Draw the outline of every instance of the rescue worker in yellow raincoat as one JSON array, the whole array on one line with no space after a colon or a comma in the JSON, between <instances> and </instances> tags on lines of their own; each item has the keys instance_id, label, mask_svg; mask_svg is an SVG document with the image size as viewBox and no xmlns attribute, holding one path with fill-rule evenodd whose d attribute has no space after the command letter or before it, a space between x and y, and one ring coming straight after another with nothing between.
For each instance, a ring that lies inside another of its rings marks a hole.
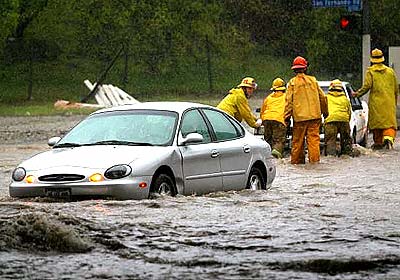
<instances>
[{"instance_id":1,"label":"rescue worker in yellow raincoat","mask_svg":"<svg viewBox=\"0 0 400 280\"><path fill-rule=\"evenodd\" d=\"M269 143L272 149L272 155L277 158L283 158L283 152L286 136L286 126L284 118L284 114L286 94L286 88L284 80L280 78L277 78L273 81L271 90L273 92L267 96L264 100L263 104L261 108L260 114L264 128L264 138L267 143Z\"/></svg>"},{"instance_id":2,"label":"rescue worker in yellow raincoat","mask_svg":"<svg viewBox=\"0 0 400 280\"><path fill-rule=\"evenodd\" d=\"M370 91L368 106L369 108L368 123L369 130L373 133L373 139L374 143L372 146L373 149L380 149L385 148L389 149L393 148L394 141L396 134L397 123L396 116L396 108L398 92L398 85L396 76L393 69L383 64L384 60L383 52L378 49L374 49L371 53L370 61L372 65L367 70L364 83L362 87L356 91L353 95L359 97Z\"/></svg>"},{"instance_id":3,"label":"rescue worker in yellow raincoat","mask_svg":"<svg viewBox=\"0 0 400 280\"><path fill-rule=\"evenodd\" d=\"M308 151L308 158L310 163L318 163L320 160L320 141L319 132L321 124L321 113L326 118L328 114L327 102L325 94L319 86L315 77L306 74L308 64L305 58L299 56L294 59L291 69L295 72L296 76L288 82L286 97L285 113L284 114L286 123L290 123L290 117L293 117L293 132L292 137L291 164L305 164L304 144L306 140Z\"/></svg>"},{"instance_id":4,"label":"rescue worker in yellow raincoat","mask_svg":"<svg viewBox=\"0 0 400 280\"><path fill-rule=\"evenodd\" d=\"M352 155L352 142L350 134L350 129L351 105L349 100L346 96L342 86L342 82L338 79L334 79L331 83L328 90L327 97L329 116L324 120L325 132L325 155ZM340 152L337 151L336 146L337 134L340 133Z\"/></svg>"},{"instance_id":5,"label":"rescue worker in yellow raincoat","mask_svg":"<svg viewBox=\"0 0 400 280\"><path fill-rule=\"evenodd\" d=\"M262 121L255 116L252 111L249 104L248 100L252 95L254 91L257 87L257 85L254 79L250 77L245 77L242 81L236 88L231 89L221 102L216 107L224 111L232 116L241 123L243 118L250 127L257 128L261 126Z\"/></svg>"}]
</instances>

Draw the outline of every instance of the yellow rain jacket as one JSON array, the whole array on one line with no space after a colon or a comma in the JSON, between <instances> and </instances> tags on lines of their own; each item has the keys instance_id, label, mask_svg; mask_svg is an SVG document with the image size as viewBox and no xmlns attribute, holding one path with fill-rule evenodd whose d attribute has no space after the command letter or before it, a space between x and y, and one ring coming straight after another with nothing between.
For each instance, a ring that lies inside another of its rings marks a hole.
<instances>
[{"instance_id":1,"label":"yellow rain jacket","mask_svg":"<svg viewBox=\"0 0 400 280\"><path fill-rule=\"evenodd\" d=\"M244 92L241 88L235 88L230 90L223 100L216 107L226 112L232 116L240 122L244 119L250 127L257 128L256 122L257 118L252 112L247 99Z\"/></svg>"},{"instance_id":2,"label":"yellow rain jacket","mask_svg":"<svg viewBox=\"0 0 400 280\"><path fill-rule=\"evenodd\" d=\"M325 123L336 121L348 122L350 121L351 113L351 106L350 102L343 91L333 91L333 90L328 92L327 97L329 116L325 119Z\"/></svg>"},{"instance_id":3,"label":"yellow rain jacket","mask_svg":"<svg viewBox=\"0 0 400 280\"><path fill-rule=\"evenodd\" d=\"M398 86L396 76L392 68L388 67L381 63L375 64L368 68L363 86L356 92L357 96L360 97L370 91L369 98L369 107L368 126L371 130L374 129L397 128L396 109L398 90Z\"/></svg>"},{"instance_id":4,"label":"yellow rain jacket","mask_svg":"<svg viewBox=\"0 0 400 280\"><path fill-rule=\"evenodd\" d=\"M321 119L321 113L327 118L328 112L326 98L325 94L319 86L315 77L307 75L303 73L299 73L289 81L286 96L285 119L292 117L295 122L307 121L308 120Z\"/></svg>"},{"instance_id":5,"label":"yellow rain jacket","mask_svg":"<svg viewBox=\"0 0 400 280\"><path fill-rule=\"evenodd\" d=\"M260 115L262 120L272 120L280 122L285 125L284 116L285 105L286 95L285 93L281 91L277 91L272 93L265 98L261 109Z\"/></svg>"}]
</instances>

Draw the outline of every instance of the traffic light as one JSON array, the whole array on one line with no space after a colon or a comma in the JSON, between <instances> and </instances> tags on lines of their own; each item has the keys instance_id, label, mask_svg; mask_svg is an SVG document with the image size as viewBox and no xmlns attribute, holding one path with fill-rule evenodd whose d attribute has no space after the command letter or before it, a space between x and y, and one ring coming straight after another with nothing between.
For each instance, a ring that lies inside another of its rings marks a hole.
<instances>
[{"instance_id":1,"label":"traffic light","mask_svg":"<svg viewBox=\"0 0 400 280\"><path fill-rule=\"evenodd\" d=\"M349 29L349 25L351 21L348 16L342 16L340 19L340 28L341 30L345 30Z\"/></svg>"},{"instance_id":2,"label":"traffic light","mask_svg":"<svg viewBox=\"0 0 400 280\"><path fill-rule=\"evenodd\" d=\"M359 20L360 15L352 13L354 14L349 14L343 15L340 17L339 26L341 30L346 31L350 31L358 30Z\"/></svg>"}]
</instances>

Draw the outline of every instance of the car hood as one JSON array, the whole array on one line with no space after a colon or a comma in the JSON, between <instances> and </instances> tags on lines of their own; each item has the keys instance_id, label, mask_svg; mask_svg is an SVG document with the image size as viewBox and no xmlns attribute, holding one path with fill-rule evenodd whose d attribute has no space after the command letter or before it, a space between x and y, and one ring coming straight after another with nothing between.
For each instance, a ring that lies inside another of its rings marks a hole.
<instances>
[{"instance_id":1,"label":"car hood","mask_svg":"<svg viewBox=\"0 0 400 280\"><path fill-rule=\"evenodd\" d=\"M89 168L106 168L118 164L128 164L138 159L152 155L160 155L170 149L172 148L170 147L124 146L116 145L114 146L86 146L70 148L56 148L36 155L22 163L21 166L27 169L32 170L65 166L71 166Z\"/></svg>"}]
</instances>

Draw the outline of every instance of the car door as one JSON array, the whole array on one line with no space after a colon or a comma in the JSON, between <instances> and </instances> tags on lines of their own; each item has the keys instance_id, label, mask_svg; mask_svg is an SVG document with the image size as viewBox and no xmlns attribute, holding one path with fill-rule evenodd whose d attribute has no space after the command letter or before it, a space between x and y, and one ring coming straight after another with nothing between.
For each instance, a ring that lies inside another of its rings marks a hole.
<instances>
[{"instance_id":1,"label":"car door","mask_svg":"<svg viewBox=\"0 0 400 280\"><path fill-rule=\"evenodd\" d=\"M354 91L350 85L346 83L344 86L345 92L347 97L350 101L352 107L352 111L358 110L362 110L363 109L361 101L359 97L355 97L352 95Z\"/></svg>"},{"instance_id":2,"label":"car door","mask_svg":"<svg viewBox=\"0 0 400 280\"><path fill-rule=\"evenodd\" d=\"M345 85L345 90L348 98L349 98L352 108L352 113L350 121L351 136L352 136L355 143L361 143L364 138L366 134L367 128L367 123L365 113L363 110L362 101L357 97L352 96L353 90L349 83Z\"/></svg>"},{"instance_id":3,"label":"car door","mask_svg":"<svg viewBox=\"0 0 400 280\"><path fill-rule=\"evenodd\" d=\"M179 137L183 138L190 133L200 133L203 137L203 141L199 143L190 143L178 147L182 156L182 165L184 185L184 190L185 194L202 194L214 191L222 190L222 176L220 162L220 153L218 149L218 144L212 142L211 134L203 117L197 109L193 109L184 113L181 123Z\"/></svg>"},{"instance_id":4,"label":"car door","mask_svg":"<svg viewBox=\"0 0 400 280\"><path fill-rule=\"evenodd\" d=\"M217 148L220 153L220 157L222 176L222 182L224 190L240 190L246 188L247 176L247 170L249 169L252 153L250 145L245 142L244 134L245 134L243 127L239 125L236 121L232 120L223 113L219 111L211 109L202 109L213 129L213 133L215 134Z\"/></svg>"}]
</instances>

